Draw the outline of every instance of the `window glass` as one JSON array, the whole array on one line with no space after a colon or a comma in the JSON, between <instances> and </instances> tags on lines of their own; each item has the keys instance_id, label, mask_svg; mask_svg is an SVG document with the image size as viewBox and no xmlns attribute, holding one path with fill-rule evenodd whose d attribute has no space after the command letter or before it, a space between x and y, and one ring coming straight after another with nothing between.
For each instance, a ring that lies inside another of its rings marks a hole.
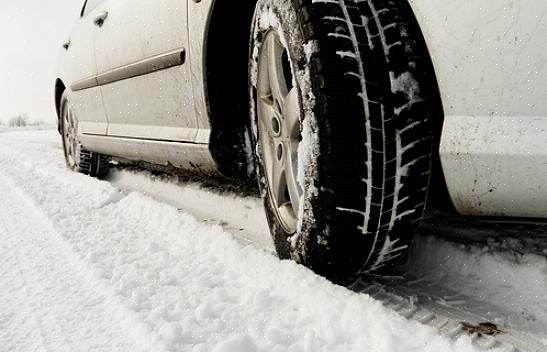
<instances>
[{"instance_id":1,"label":"window glass","mask_svg":"<svg viewBox=\"0 0 547 352\"><path fill-rule=\"evenodd\" d=\"M86 0L84 7L81 14L82 17L86 15L94 9L101 3L105 0Z\"/></svg>"}]
</instances>

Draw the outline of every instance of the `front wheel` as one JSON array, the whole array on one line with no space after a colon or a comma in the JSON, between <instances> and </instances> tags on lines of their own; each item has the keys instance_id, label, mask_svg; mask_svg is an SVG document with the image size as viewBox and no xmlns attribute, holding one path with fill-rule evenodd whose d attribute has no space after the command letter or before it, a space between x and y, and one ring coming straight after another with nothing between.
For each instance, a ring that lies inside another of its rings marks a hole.
<instances>
[{"instance_id":1,"label":"front wheel","mask_svg":"<svg viewBox=\"0 0 547 352\"><path fill-rule=\"evenodd\" d=\"M421 34L405 1L366 0L362 1L348 0L317 2L310 0L259 0L256 8L251 39L250 73L251 103L251 122L257 162L258 177L274 242L280 258L291 258L336 281L343 280L354 274L376 272L386 269L405 252L413 238L424 210L429 181L432 155L432 120L441 116L433 116L431 108L437 88L431 82L433 72Z\"/></svg>"},{"instance_id":2,"label":"front wheel","mask_svg":"<svg viewBox=\"0 0 547 352\"><path fill-rule=\"evenodd\" d=\"M66 90L61 97L60 106L60 130L62 134L62 140L65 159L67 167L72 170L94 177L102 179L108 174L110 163L110 158L104 155L86 150L80 144L78 140L77 127L78 121L70 104Z\"/></svg>"}]
</instances>

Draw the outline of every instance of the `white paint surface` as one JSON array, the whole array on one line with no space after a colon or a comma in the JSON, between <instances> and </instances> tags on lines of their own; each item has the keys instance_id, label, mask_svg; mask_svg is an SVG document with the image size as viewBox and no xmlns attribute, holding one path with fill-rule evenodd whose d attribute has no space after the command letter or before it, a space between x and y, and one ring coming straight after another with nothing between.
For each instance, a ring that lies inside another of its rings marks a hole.
<instances>
[{"instance_id":1,"label":"white paint surface","mask_svg":"<svg viewBox=\"0 0 547 352\"><path fill-rule=\"evenodd\" d=\"M470 215L489 215L546 218L547 211L547 118L531 117L490 117L448 116L445 121L440 151L444 173L453 202L459 212Z\"/></svg>"},{"instance_id":2,"label":"white paint surface","mask_svg":"<svg viewBox=\"0 0 547 352\"><path fill-rule=\"evenodd\" d=\"M545 81L547 81L547 42L544 37L547 32L547 3L543 0L508 0L486 1L464 0L458 1L410 0L411 5L417 17L433 60L442 96L445 113L449 116L494 116L499 117L546 116L547 106Z\"/></svg>"},{"instance_id":3,"label":"white paint surface","mask_svg":"<svg viewBox=\"0 0 547 352\"><path fill-rule=\"evenodd\" d=\"M547 136L545 129L547 118L547 3L543 0L458 1L410 0L411 5L418 19L434 64L446 116L441 149L444 171L450 192L457 209L464 214L485 215L503 215L547 218L547 184L545 180Z\"/></svg>"}]
</instances>

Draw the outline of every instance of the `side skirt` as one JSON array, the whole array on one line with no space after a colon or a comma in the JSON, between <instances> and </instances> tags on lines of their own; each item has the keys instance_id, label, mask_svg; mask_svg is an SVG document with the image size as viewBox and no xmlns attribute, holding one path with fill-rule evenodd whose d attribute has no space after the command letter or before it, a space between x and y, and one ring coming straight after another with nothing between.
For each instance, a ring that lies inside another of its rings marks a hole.
<instances>
[{"instance_id":1,"label":"side skirt","mask_svg":"<svg viewBox=\"0 0 547 352\"><path fill-rule=\"evenodd\" d=\"M87 134L78 136L83 147L94 152L121 158L132 161L141 161L149 163L185 169L208 174L218 174L217 166L212 157L207 144L186 143L178 142L124 138Z\"/></svg>"}]
</instances>

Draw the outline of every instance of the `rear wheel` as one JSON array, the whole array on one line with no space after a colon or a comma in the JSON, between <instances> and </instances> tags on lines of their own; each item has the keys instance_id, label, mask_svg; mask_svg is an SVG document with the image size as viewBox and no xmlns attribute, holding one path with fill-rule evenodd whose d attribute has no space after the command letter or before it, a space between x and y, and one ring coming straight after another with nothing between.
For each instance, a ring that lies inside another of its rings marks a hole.
<instances>
[{"instance_id":1,"label":"rear wheel","mask_svg":"<svg viewBox=\"0 0 547 352\"><path fill-rule=\"evenodd\" d=\"M61 97L60 108L60 130L62 134L62 139L65 158L67 166L70 169L93 177L104 178L108 173L110 165L110 157L97 153L88 151L81 146L78 140L77 129L78 121L69 103L68 96L65 91Z\"/></svg>"},{"instance_id":2,"label":"rear wheel","mask_svg":"<svg viewBox=\"0 0 547 352\"><path fill-rule=\"evenodd\" d=\"M433 104L437 87L431 81L433 71L419 31L406 2L393 0L341 0L315 3L310 0L258 0L251 39L250 77L252 122L260 185L271 230L278 254L283 258L291 258L334 280L342 280L356 273L378 272L387 268L404 253L412 240L423 213L428 187L431 164Z\"/></svg>"}]
</instances>

